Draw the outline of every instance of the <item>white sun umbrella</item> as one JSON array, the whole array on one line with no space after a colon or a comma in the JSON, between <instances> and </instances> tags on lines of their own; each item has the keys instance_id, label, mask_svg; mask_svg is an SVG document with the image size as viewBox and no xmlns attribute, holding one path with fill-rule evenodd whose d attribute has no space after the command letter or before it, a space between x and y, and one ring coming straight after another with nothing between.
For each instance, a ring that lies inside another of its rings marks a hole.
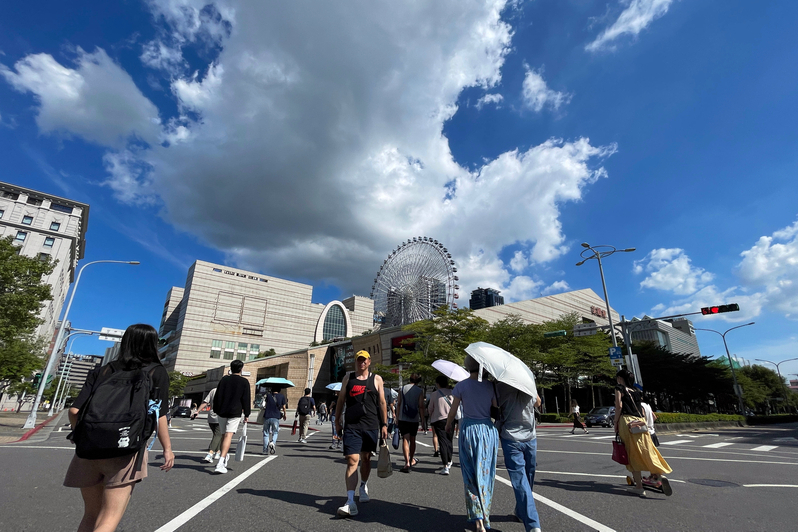
<instances>
[{"instance_id":1,"label":"white sun umbrella","mask_svg":"<svg viewBox=\"0 0 798 532\"><path fill-rule=\"evenodd\" d=\"M448 377L458 382L468 379L470 375L469 372L462 367L448 360L439 359L432 362L432 367L433 367Z\"/></svg>"},{"instance_id":2,"label":"white sun umbrella","mask_svg":"<svg viewBox=\"0 0 798 532\"><path fill-rule=\"evenodd\" d=\"M513 387L533 397L538 397L534 375L526 364L510 353L494 345L484 342L477 342L469 345L465 350L473 358L498 381Z\"/></svg>"},{"instance_id":3,"label":"white sun umbrella","mask_svg":"<svg viewBox=\"0 0 798 532\"><path fill-rule=\"evenodd\" d=\"M341 382L336 382L338 383L332 383L327 385L326 388L331 390L340 392L342 384Z\"/></svg>"}]
</instances>

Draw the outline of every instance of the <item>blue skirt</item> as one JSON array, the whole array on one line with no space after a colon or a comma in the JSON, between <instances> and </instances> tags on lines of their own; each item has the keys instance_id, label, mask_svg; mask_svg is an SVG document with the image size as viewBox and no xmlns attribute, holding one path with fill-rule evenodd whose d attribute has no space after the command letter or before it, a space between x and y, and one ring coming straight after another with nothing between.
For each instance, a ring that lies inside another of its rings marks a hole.
<instances>
[{"instance_id":1,"label":"blue skirt","mask_svg":"<svg viewBox=\"0 0 798 532\"><path fill-rule=\"evenodd\" d=\"M474 419L466 418L461 421L459 440L459 458L464 484L466 509L469 523L482 519L485 528L490 528L489 518L495 479L499 439L498 434L490 419Z\"/></svg>"}]
</instances>

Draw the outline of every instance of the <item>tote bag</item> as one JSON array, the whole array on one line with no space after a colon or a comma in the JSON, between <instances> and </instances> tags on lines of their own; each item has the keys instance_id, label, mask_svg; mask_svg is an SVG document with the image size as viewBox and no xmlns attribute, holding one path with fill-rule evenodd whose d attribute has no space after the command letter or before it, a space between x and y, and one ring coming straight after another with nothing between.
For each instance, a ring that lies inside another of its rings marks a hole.
<instances>
[{"instance_id":1,"label":"tote bag","mask_svg":"<svg viewBox=\"0 0 798 532\"><path fill-rule=\"evenodd\" d=\"M246 450L247 440L247 423L243 423L243 433L237 442L235 456L235 461L240 462L244 461L244 455Z\"/></svg>"},{"instance_id":2,"label":"tote bag","mask_svg":"<svg viewBox=\"0 0 798 532\"><path fill-rule=\"evenodd\" d=\"M383 439L381 442L378 463L378 478L386 478L392 475L392 463L390 455L389 449L386 442Z\"/></svg>"},{"instance_id":3,"label":"tote bag","mask_svg":"<svg viewBox=\"0 0 798 532\"><path fill-rule=\"evenodd\" d=\"M616 436L616 440L612 442L613 445L612 460L622 465L628 465L629 461L628 457L627 452L624 445L619 436Z\"/></svg>"}]
</instances>

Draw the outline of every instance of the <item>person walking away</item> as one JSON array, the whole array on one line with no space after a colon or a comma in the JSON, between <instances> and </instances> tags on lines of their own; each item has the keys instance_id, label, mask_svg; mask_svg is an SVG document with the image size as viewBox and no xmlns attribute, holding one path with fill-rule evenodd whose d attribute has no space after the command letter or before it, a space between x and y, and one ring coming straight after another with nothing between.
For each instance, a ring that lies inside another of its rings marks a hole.
<instances>
[{"instance_id":1,"label":"person walking away","mask_svg":"<svg viewBox=\"0 0 798 532\"><path fill-rule=\"evenodd\" d=\"M325 402L322 401L319 405L318 410L318 416L316 424L320 425L326 422L327 407Z\"/></svg>"},{"instance_id":2,"label":"person walking away","mask_svg":"<svg viewBox=\"0 0 798 532\"><path fill-rule=\"evenodd\" d=\"M118 449L113 449L115 457L81 458L76 454L82 446L83 435L88 438L96 437L96 432L86 427L81 427L87 414L101 413L106 406L119 406L116 401L112 405L99 401L100 395L94 396L95 391L100 391L102 386L112 386L116 387L127 371L140 374L142 370L149 376L149 400L159 402L161 407L157 421L153 418L151 423L157 423L157 436L163 450L164 462L160 469L167 472L173 467L174 461L166 416L169 393L169 377L158 356L158 334L154 328L145 324L136 324L127 328L121 340L119 358L110 364L96 368L89 373L81 391L68 411L68 417L73 429L73 442L78 446L70 464L63 483L67 487L80 488L84 504L84 513L77 532L114 532L125 512L135 485L147 476L147 459L146 440L136 453L117 455ZM121 437L117 443L120 447L124 441Z\"/></svg>"},{"instance_id":3,"label":"person walking away","mask_svg":"<svg viewBox=\"0 0 798 532\"><path fill-rule=\"evenodd\" d=\"M453 432L447 432L446 427L446 423L452 404L452 391L449 387L449 379L444 375L439 375L435 380L436 391L430 397L428 412L428 416L429 422L434 432L437 437L439 452L443 467L435 472L442 475L449 475L452 462L453 446L452 440Z\"/></svg>"},{"instance_id":4,"label":"person walking away","mask_svg":"<svg viewBox=\"0 0 798 532\"><path fill-rule=\"evenodd\" d=\"M391 434L395 431L396 411L395 406L398 393L393 390L389 387L384 385L384 390L387 412L388 433Z\"/></svg>"},{"instance_id":5,"label":"person walking away","mask_svg":"<svg viewBox=\"0 0 798 532\"><path fill-rule=\"evenodd\" d=\"M654 424L657 417L654 413L649 403L645 401L641 401L640 405L641 405L646 422L647 428L650 436L654 445L657 447L660 445Z\"/></svg>"},{"instance_id":6,"label":"person walking away","mask_svg":"<svg viewBox=\"0 0 798 532\"><path fill-rule=\"evenodd\" d=\"M356 371L346 375L342 383L342 391L339 395L336 407L336 413L344 412L345 427L342 427L340 415L336 418L337 431L343 436L343 452L347 461L345 480L347 492L347 502L337 510L337 515L344 517L354 517L359 513L354 500L355 490L358 485L358 465L360 464L359 502L366 503L370 501L367 484L370 475L372 453L376 451L379 439L387 440L387 413L382 378L369 371L371 360L370 354L365 349L356 353ZM345 403L346 411L342 411Z\"/></svg>"},{"instance_id":7,"label":"person walking away","mask_svg":"<svg viewBox=\"0 0 798 532\"><path fill-rule=\"evenodd\" d=\"M470 374L469 378L458 383L452 391L453 399L446 426L446 432L451 431L457 410L462 402L463 408L463 417L460 424L459 447L460 466L465 488L465 499L468 521L475 523L476 531L481 532L490 528L490 510L494 486L498 448L498 433L490 418L490 408L497 405L493 385L485 378L480 380L479 363L469 355L465 357L464 366ZM483 372L482 377L488 375Z\"/></svg>"},{"instance_id":8,"label":"person walking away","mask_svg":"<svg viewBox=\"0 0 798 532\"><path fill-rule=\"evenodd\" d=\"M222 378L217 386L217 391L214 398L213 410L217 413L221 433L223 434L220 452L220 458L214 471L222 474L227 473L227 467L229 459L228 452L230 448L233 436L237 430L243 413L245 428L251 411L251 394L249 381L241 376L244 363L240 360L233 360L230 365L231 374Z\"/></svg>"},{"instance_id":9,"label":"person walking away","mask_svg":"<svg viewBox=\"0 0 798 532\"><path fill-rule=\"evenodd\" d=\"M629 461L625 468L632 473L635 486L629 488L629 492L645 498L645 492L642 479L642 471L649 471L653 482L667 495L672 495L672 489L668 480L664 475L673 471L654 445L646 426L646 421L642 413L641 394L634 386L635 381L632 375L628 370L622 369L616 374L615 403L615 417L614 422L616 435L620 436L625 446ZM641 432L639 427L645 427Z\"/></svg>"},{"instance_id":10,"label":"person walking away","mask_svg":"<svg viewBox=\"0 0 798 532\"><path fill-rule=\"evenodd\" d=\"M573 421L573 427L570 434L574 434L574 430L577 428L581 428L585 434L590 433L580 419L580 410L577 401L574 399L572 399L570 405L571 403L571 413Z\"/></svg>"},{"instance_id":11,"label":"person walking away","mask_svg":"<svg viewBox=\"0 0 798 532\"><path fill-rule=\"evenodd\" d=\"M541 532L539 517L533 497L534 480L536 469L536 433L535 408L541 404L540 397L536 394L532 396L499 381L496 386L501 416L495 424L499 433L505 463L512 485L516 501L515 515L524 525L526 532Z\"/></svg>"},{"instance_id":12,"label":"person walking away","mask_svg":"<svg viewBox=\"0 0 798 532\"><path fill-rule=\"evenodd\" d=\"M295 416L299 418L299 434L298 443L307 443L307 439L309 424L309 417L316 413L315 402L311 395L311 388L304 388L304 396L299 400Z\"/></svg>"},{"instance_id":13,"label":"person walking away","mask_svg":"<svg viewBox=\"0 0 798 532\"><path fill-rule=\"evenodd\" d=\"M214 398L217 388L213 388L207 395L199 407L192 415L192 419L195 419L200 411L207 406L209 406L207 422L213 434L207 455L202 460L211 464L215 459L220 459L220 451L222 436L217 415L214 412L212 407Z\"/></svg>"},{"instance_id":14,"label":"person walking away","mask_svg":"<svg viewBox=\"0 0 798 532\"><path fill-rule=\"evenodd\" d=\"M397 423L402 439L402 444L405 466L400 469L401 472L409 473L411 468L419 462L415 459L416 439L420 423L424 423L424 397L423 390L419 385L421 378L419 374L413 373L410 377L410 384L403 386L400 390L397 403L397 410L398 414Z\"/></svg>"},{"instance_id":15,"label":"person walking away","mask_svg":"<svg viewBox=\"0 0 798 532\"><path fill-rule=\"evenodd\" d=\"M266 393L263 399L263 424L262 428L263 432L263 454L276 454L276 444L280 428L279 423L281 419L286 419L287 400L285 396L277 391L273 388L269 388Z\"/></svg>"}]
</instances>

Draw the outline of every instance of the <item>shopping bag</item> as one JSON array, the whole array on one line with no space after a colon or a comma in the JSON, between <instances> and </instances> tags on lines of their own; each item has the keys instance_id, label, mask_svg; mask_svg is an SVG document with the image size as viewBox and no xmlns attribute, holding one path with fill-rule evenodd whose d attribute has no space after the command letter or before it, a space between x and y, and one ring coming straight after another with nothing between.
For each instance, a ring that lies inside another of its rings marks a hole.
<instances>
[{"instance_id":1,"label":"shopping bag","mask_svg":"<svg viewBox=\"0 0 798 532\"><path fill-rule=\"evenodd\" d=\"M242 436L239 439L236 446L235 461L240 462L244 460L244 455L246 450L247 440L247 425L245 422Z\"/></svg>"},{"instance_id":2,"label":"shopping bag","mask_svg":"<svg viewBox=\"0 0 798 532\"><path fill-rule=\"evenodd\" d=\"M295 419L292 426L292 433L290 434L294 435L296 434L298 427L298 421L299 420Z\"/></svg>"},{"instance_id":3,"label":"shopping bag","mask_svg":"<svg viewBox=\"0 0 798 532\"><path fill-rule=\"evenodd\" d=\"M385 440L381 440L380 450L379 454L378 463L378 478L386 478L392 475L392 463L390 455L389 449Z\"/></svg>"},{"instance_id":4,"label":"shopping bag","mask_svg":"<svg viewBox=\"0 0 798 532\"><path fill-rule=\"evenodd\" d=\"M394 429L392 441L392 445L394 449L399 449L400 435L398 428L397 428L395 429Z\"/></svg>"},{"instance_id":5,"label":"shopping bag","mask_svg":"<svg viewBox=\"0 0 798 532\"><path fill-rule=\"evenodd\" d=\"M616 440L612 442L613 445L612 460L622 465L627 465L629 462L627 452L623 443L617 435Z\"/></svg>"}]
</instances>

